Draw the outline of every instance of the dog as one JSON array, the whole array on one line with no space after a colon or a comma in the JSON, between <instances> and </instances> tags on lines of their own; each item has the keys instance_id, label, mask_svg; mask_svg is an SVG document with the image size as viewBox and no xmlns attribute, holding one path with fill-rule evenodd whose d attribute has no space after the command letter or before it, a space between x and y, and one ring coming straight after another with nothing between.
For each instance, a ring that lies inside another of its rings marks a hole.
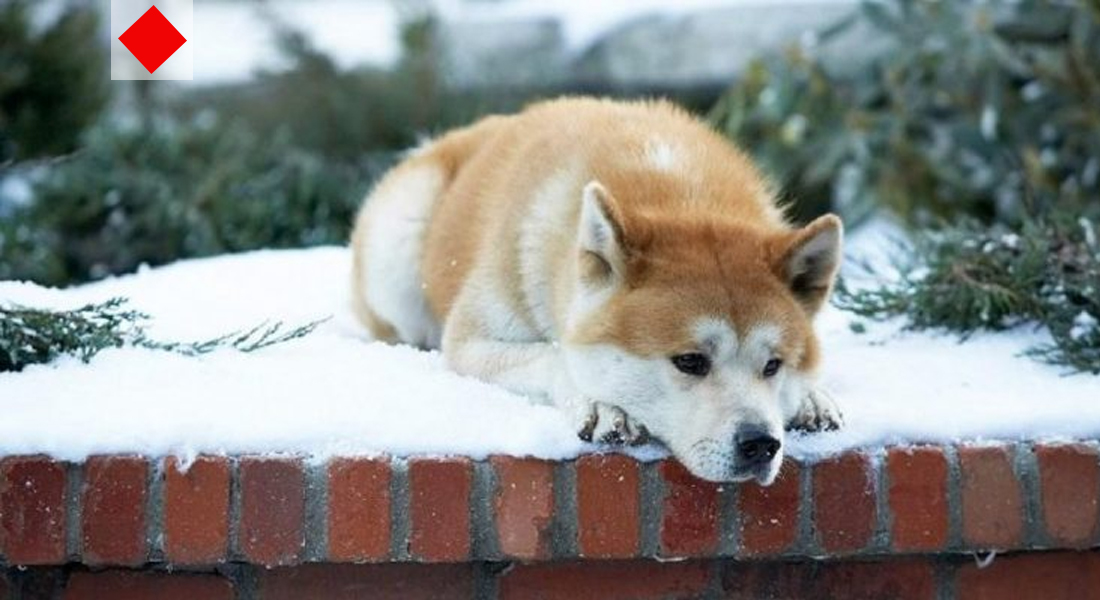
<instances>
[{"instance_id":1,"label":"dog","mask_svg":"<svg viewBox=\"0 0 1100 600\"><path fill-rule=\"evenodd\" d=\"M813 383L821 352L811 321L831 293L841 257L843 225L837 216L825 215L800 228L789 225L768 181L741 151L688 113L666 101L625 102L590 98L562 98L532 105L516 115L489 117L446 134L412 152L377 183L358 214L352 236L354 312L377 340L441 350L451 369L551 403L564 411L582 440L634 445L656 437L696 476L711 481L774 481L783 459L784 428L834 429L843 421L836 404Z\"/></svg>"}]
</instances>

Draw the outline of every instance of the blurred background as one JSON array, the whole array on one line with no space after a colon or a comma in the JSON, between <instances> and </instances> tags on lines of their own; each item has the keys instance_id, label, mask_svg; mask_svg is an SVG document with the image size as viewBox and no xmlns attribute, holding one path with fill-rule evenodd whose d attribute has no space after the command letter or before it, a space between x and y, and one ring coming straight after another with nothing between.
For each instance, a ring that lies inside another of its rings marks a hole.
<instances>
[{"instance_id":1,"label":"blurred background","mask_svg":"<svg viewBox=\"0 0 1100 600\"><path fill-rule=\"evenodd\" d=\"M0 277L65 286L184 258L261 248L344 244L355 209L375 178L417 141L484 114L516 109L533 100L571 92L626 97L665 96L681 103L752 153L778 183L799 221L827 211L839 212L851 228L888 219L934 241L915 250L947 261L976 260L975 269L944 269L950 284L970 295L928 294L952 306L931 306L936 312L964 310L962 326L1002 327L1015 315L1038 319L1067 335L1081 306L1100 314L1100 274L1095 224L1100 205L1100 0L1035 1L827 0L358 0L194 0L194 82L110 81L109 0L0 0ZM887 303L915 301L911 295L862 299L864 310L908 310ZM1061 312L1035 308L1038 296L1064 301L1072 304ZM970 285L985 272L1013 277L1008 283ZM1011 242L1018 232L1036 243Z\"/></svg>"}]
</instances>

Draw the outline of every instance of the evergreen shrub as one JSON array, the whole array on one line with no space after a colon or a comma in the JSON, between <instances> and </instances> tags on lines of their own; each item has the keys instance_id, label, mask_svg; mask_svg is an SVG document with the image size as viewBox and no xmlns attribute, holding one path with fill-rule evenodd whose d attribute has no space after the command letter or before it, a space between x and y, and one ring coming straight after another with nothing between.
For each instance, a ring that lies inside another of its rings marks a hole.
<instances>
[{"instance_id":1,"label":"evergreen shrub","mask_svg":"<svg viewBox=\"0 0 1100 600\"><path fill-rule=\"evenodd\" d=\"M854 223L879 207L889 207L917 226L940 225L965 218L1016 225L1052 211L1079 211L1096 204L1100 195L1100 6L1100 0L956 2L930 0L865 1L856 15L822 33L815 44L794 46L782 54L758 59L721 99L709 116L716 127L747 147L787 191L801 217L835 209ZM862 38L881 48L869 57L855 56L841 64L826 62L827 48L857 24L867 29Z\"/></svg>"}]
</instances>

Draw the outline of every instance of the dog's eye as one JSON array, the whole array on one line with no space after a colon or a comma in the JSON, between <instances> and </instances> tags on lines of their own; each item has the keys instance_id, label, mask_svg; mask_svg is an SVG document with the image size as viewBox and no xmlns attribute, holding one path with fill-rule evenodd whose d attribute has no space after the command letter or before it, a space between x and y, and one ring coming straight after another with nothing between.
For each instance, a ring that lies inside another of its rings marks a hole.
<instances>
[{"instance_id":1,"label":"dog's eye","mask_svg":"<svg viewBox=\"0 0 1100 600\"><path fill-rule=\"evenodd\" d=\"M778 371L782 365L783 361L777 358L771 358L765 365L763 372L763 377L771 377L775 375Z\"/></svg>"},{"instance_id":2,"label":"dog's eye","mask_svg":"<svg viewBox=\"0 0 1100 600\"><path fill-rule=\"evenodd\" d=\"M672 362L677 369L686 374L701 377L709 373L711 366L711 361L707 356L699 353L689 353L671 357Z\"/></svg>"}]
</instances>

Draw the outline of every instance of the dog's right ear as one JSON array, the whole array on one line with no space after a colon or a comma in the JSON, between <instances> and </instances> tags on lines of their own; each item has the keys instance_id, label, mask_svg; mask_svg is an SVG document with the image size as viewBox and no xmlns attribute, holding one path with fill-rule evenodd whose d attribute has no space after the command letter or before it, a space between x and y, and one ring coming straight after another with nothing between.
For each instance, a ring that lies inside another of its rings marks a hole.
<instances>
[{"instance_id":1,"label":"dog's right ear","mask_svg":"<svg viewBox=\"0 0 1100 600\"><path fill-rule=\"evenodd\" d=\"M579 227L579 236L581 276L591 283L605 283L617 274L621 276L624 272L625 258L624 233L621 216L614 198L598 181L592 181L584 187Z\"/></svg>"},{"instance_id":2,"label":"dog's right ear","mask_svg":"<svg viewBox=\"0 0 1100 600\"><path fill-rule=\"evenodd\" d=\"M780 255L776 269L796 298L809 314L816 314L830 294L838 273L842 254L843 228L841 220L835 215L829 214L820 217L804 227L783 238L780 242L787 247Z\"/></svg>"}]
</instances>

